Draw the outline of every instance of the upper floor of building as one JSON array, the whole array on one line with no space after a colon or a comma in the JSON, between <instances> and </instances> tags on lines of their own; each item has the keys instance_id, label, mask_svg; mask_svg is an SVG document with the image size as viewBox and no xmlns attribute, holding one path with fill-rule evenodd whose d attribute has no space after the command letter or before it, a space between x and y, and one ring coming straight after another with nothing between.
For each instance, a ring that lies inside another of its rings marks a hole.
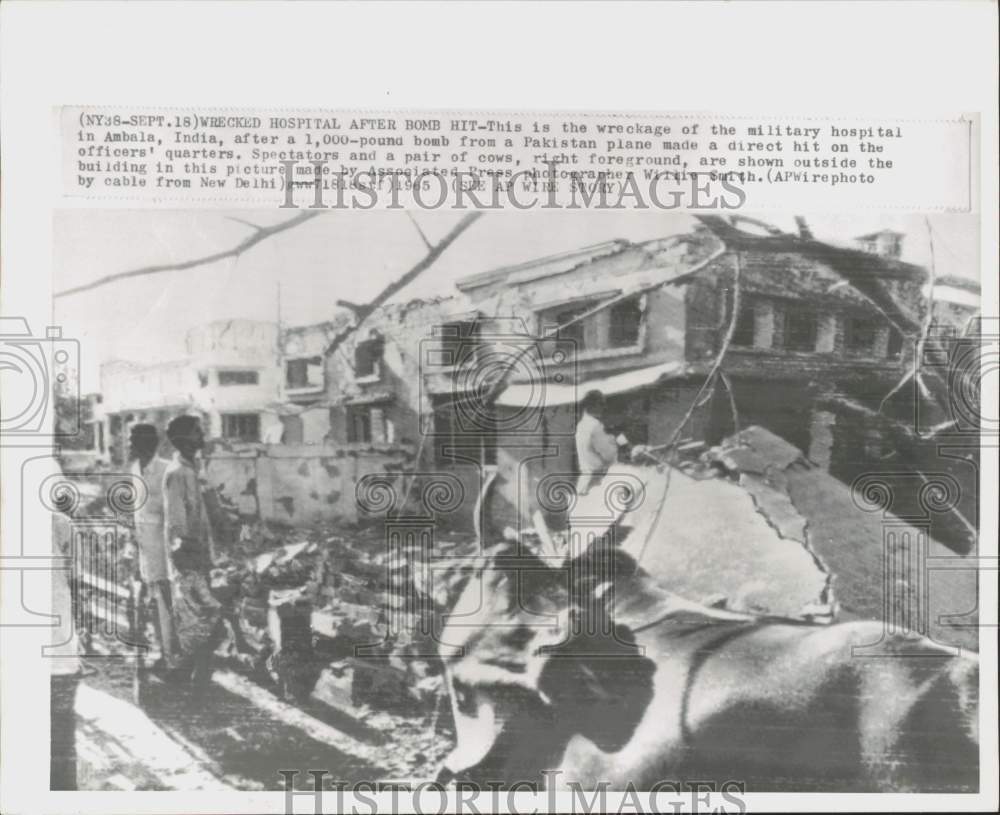
<instances>
[{"instance_id":1,"label":"upper floor of building","mask_svg":"<svg viewBox=\"0 0 1000 815\"><path fill-rule=\"evenodd\" d=\"M111 360L101 365L102 412L109 414L133 410L160 407L195 408L205 410L229 410L275 400L280 396L280 380L278 368L278 327L272 323L248 320L221 320L190 329L185 338L186 357L180 359L151 363L141 363L124 360Z\"/></svg>"},{"instance_id":2,"label":"upper floor of building","mask_svg":"<svg viewBox=\"0 0 1000 815\"><path fill-rule=\"evenodd\" d=\"M925 322L929 288L928 271L898 259L901 235L890 248L875 234L863 250L821 243L807 233L794 236L752 221L746 229L719 218L704 218L692 232L639 244L616 240L458 279L455 297L387 306L367 317L356 336L326 362L327 392L332 403L415 395L479 390L500 376L514 382L536 379L577 382L652 365L677 362L680 370L694 373L710 365L729 337L726 370L764 378L783 378L885 374L897 378ZM932 320L937 331L955 331L978 310L977 286L970 281L935 281Z\"/></svg>"}]
</instances>

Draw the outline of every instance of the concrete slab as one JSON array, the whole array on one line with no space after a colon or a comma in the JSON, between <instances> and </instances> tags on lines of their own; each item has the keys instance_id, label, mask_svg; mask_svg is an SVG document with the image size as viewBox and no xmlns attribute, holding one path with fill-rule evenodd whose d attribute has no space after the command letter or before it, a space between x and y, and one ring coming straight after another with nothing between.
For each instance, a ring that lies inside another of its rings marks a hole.
<instances>
[{"instance_id":1,"label":"concrete slab","mask_svg":"<svg viewBox=\"0 0 1000 815\"><path fill-rule=\"evenodd\" d=\"M720 593L727 598L729 609L794 616L825 602L828 577L799 538L805 525L791 506L770 495L781 514L776 519L768 516L768 502L756 501L748 488L723 478L696 479L676 468L644 473L647 493L643 506L625 515L622 522L636 524L622 546L668 589L695 601ZM765 485L754 485L759 492Z\"/></svg>"}]
</instances>

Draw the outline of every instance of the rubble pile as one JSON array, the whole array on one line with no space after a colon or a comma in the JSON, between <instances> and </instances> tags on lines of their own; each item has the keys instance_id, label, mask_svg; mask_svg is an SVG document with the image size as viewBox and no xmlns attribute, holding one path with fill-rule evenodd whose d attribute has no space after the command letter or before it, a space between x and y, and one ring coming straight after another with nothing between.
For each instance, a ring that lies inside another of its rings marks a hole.
<instances>
[{"instance_id":1,"label":"rubble pile","mask_svg":"<svg viewBox=\"0 0 1000 815\"><path fill-rule=\"evenodd\" d=\"M435 636L468 571L461 566L477 549L471 535L443 536L443 540L388 542L382 526L368 528L293 530L279 536L264 527L244 528L238 539L215 554L225 565L213 574L213 587L220 599L231 600L238 640L241 636L258 657L250 661L261 676L275 683L283 695L302 702L313 697L350 711L382 711L410 717L434 714L442 700L443 686ZM240 657L241 646L228 643L228 656Z\"/></svg>"}]
</instances>

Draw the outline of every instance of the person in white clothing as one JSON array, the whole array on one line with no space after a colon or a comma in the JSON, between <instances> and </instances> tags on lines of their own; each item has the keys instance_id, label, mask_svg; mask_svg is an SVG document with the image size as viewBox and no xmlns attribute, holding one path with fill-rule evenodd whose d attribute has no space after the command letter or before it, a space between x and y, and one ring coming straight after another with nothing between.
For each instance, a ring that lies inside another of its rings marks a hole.
<instances>
[{"instance_id":1,"label":"person in white clothing","mask_svg":"<svg viewBox=\"0 0 1000 815\"><path fill-rule=\"evenodd\" d=\"M605 429L603 421L605 409L605 401L603 393L598 390L590 390L580 403L581 415L577 425L575 437L579 474L576 490L578 495L584 496L594 484L618 459L619 441Z\"/></svg>"},{"instance_id":2,"label":"person in white clothing","mask_svg":"<svg viewBox=\"0 0 1000 815\"><path fill-rule=\"evenodd\" d=\"M154 602L156 610L156 628L164 667L174 667L174 633L170 576L164 520L164 477L170 462L156 455L160 440L156 428L148 424L138 424L132 427L130 434L131 458L131 475L144 483L145 500L134 513L135 531L139 553L139 569L144 588Z\"/></svg>"}]
</instances>

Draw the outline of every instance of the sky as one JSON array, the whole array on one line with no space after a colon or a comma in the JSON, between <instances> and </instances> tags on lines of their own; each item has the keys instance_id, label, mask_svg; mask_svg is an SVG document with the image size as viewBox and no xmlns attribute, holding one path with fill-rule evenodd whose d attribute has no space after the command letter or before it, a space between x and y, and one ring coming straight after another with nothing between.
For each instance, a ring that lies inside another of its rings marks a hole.
<instances>
[{"instance_id":1,"label":"sky","mask_svg":"<svg viewBox=\"0 0 1000 815\"><path fill-rule=\"evenodd\" d=\"M184 357L184 333L193 326L218 319L240 318L277 321L287 326L330 320L338 298L363 304L425 256L427 249L409 217L402 211L331 211L261 242L243 255L188 270L126 280L53 301L53 320L63 327L63 336L81 341L81 391L98 391L100 363L113 359L153 362ZM241 221L267 226L291 217L285 210L76 210L57 211L54 226L53 291L57 291L145 265L183 261L228 249L247 237L251 228ZM640 241L686 232L696 223L689 214L658 211L535 211L485 213L426 271L395 299L454 295L454 280L471 274L617 238ZM805 215L817 239L850 246L855 236L887 227L904 233L903 259L925 266L931 261L928 225L923 215L873 212L847 215ZM937 274L978 279L978 222L974 215L934 214L929 217ZM421 212L413 215L432 244L445 235L461 216L453 212ZM794 215L766 215L761 218L787 231L795 231Z\"/></svg>"}]
</instances>

